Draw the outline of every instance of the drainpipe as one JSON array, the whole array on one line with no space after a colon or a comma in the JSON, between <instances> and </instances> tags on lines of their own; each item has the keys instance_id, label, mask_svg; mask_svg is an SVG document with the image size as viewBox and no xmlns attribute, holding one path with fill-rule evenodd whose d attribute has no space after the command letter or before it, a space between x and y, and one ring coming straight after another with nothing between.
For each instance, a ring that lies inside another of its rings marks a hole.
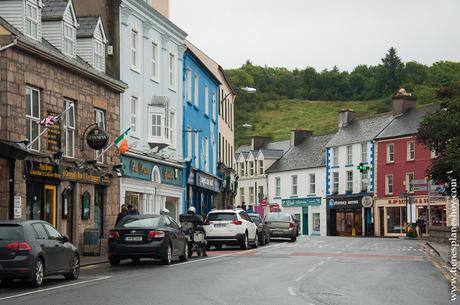
<instances>
[{"instance_id":1,"label":"drainpipe","mask_svg":"<svg viewBox=\"0 0 460 305\"><path fill-rule=\"evenodd\" d=\"M16 45L17 45L18 40L16 37L11 43L4 46L0 47L0 52L1 52L7 49Z\"/></svg>"},{"instance_id":2,"label":"drainpipe","mask_svg":"<svg viewBox=\"0 0 460 305\"><path fill-rule=\"evenodd\" d=\"M15 172L15 160L13 159L9 159L9 186L9 219L14 219L14 199L15 193L14 188L15 178L14 180Z\"/></svg>"}]
</instances>

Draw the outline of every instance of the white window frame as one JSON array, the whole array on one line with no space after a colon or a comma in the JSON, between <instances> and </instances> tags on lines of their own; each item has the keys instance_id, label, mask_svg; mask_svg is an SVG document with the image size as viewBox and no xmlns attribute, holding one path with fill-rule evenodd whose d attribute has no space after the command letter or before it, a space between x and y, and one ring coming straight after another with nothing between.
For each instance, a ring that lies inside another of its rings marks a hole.
<instances>
[{"instance_id":1,"label":"white window frame","mask_svg":"<svg viewBox=\"0 0 460 305\"><path fill-rule=\"evenodd\" d=\"M192 97L192 71L189 69L187 69L186 74L186 85L185 90L186 88L186 101L190 103L191 103Z\"/></svg>"},{"instance_id":2,"label":"white window frame","mask_svg":"<svg viewBox=\"0 0 460 305\"><path fill-rule=\"evenodd\" d=\"M407 144L407 161L411 161L415 160L415 154L416 146L415 141L408 141Z\"/></svg>"},{"instance_id":3,"label":"white window frame","mask_svg":"<svg viewBox=\"0 0 460 305\"><path fill-rule=\"evenodd\" d=\"M192 131L191 127L187 127L187 156L188 160L192 161Z\"/></svg>"},{"instance_id":4,"label":"white window frame","mask_svg":"<svg viewBox=\"0 0 460 305\"><path fill-rule=\"evenodd\" d=\"M338 194L339 192L339 172L333 172L332 175L333 179L332 186L333 186L332 193L334 194Z\"/></svg>"},{"instance_id":5,"label":"white window frame","mask_svg":"<svg viewBox=\"0 0 460 305\"><path fill-rule=\"evenodd\" d=\"M346 184L346 193L353 193L353 170L352 172L351 170L346 172L346 179L347 177Z\"/></svg>"},{"instance_id":6,"label":"white window frame","mask_svg":"<svg viewBox=\"0 0 460 305\"><path fill-rule=\"evenodd\" d=\"M253 161L249 161L250 165L249 163L249 174L250 176L254 176L254 163Z\"/></svg>"},{"instance_id":7,"label":"white window frame","mask_svg":"<svg viewBox=\"0 0 460 305\"><path fill-rule=\"evenodd\" d=\"M65 113L64 122L64 156L68 158L75 158L75 136L76 130L75 132L76 127L75 116L75 105L74 101L68 99L64 99L64 109L71 108ZM69 138L71 138L71 142L72 144L70 148L69 144ZM73 125L72 127L71 121L73 121Z\"/></svg>"},{"instance_id":8,"label":"white window frame","mask_svg":"<svg viewBox=\"0 0 460 305\"><path fill-rule=\"evenodd\" d=\"M212 117L215 122L216 120L216 114L217 116L216 107L216 94L215 91L212 95Z\"/></svg>"},{"instance_id":9,"label":"white window frame","mask_svg":"<svg viewBox=\"0 0 460 305\"><path fill-rule=\"evenodd\" d=\"M27 1L26 0L25 13L25 18L24 33L28 36L36 40L38 40L39 36L39 26L40 22L39 13L39 8L36 6Z\"/></svg>"},{"instance_id":10,"label":"white window frame","mask_svg":"<svg viewBox=\"0 0 460 305\"><path fill-rule=\"evenodd\" d=\"M152 41L151 48L152 53L151 62L151 79L154 81L159 82L159 44L154 41Z\"/></svg>"},{"instance_id":11,"label":"white window frame","mask_svg":"<svg viewBox=\"0 0 460 305\"><path fill-rule=\"evenodd\" d=\"M244 162L240 162L240 175L241 177L245 175L245 164Z\"/></svg>"},{"instance_id":12,"label":"white window frame","mask_svg":"<svg viewBox=\"0 0 460 305\"><path fill-rule=\"evenodd\" d=\"M254 188L255 187L251 186L249 188L249 204L253 204L254 202Z\"/></svg>"},{"instance_id":13,"label":"white window frame","mask_svg":"<svg viewBox=\"0 0 460 305\"><path fill-rule=\"evenodd\" d=\"M71 25L64 23L63 26L63 53L69 56L74 57L75 43L76 32L75 28Z\"/></svg>"},{"instance_id":14,"label":"white window frame","mask_svg":"<svg viewBox=\"0 0 460 305\"><path fill-rule=\"evenodd\" d=\"M339 147L333 147L332 150L332 166L338 166L339 160L338 154L339 152Z\"/></svg>"},{"instance_id":15,"label":"white window frame","mask_svg":"<svg viewBox=\"0 0 460 305\"><path fill-rule=\"evenodd\" d=\"M139 59L140 57L139 54L139 34L138 30L134 27L132 27L131 30L131 43L130 47L131 51L131 69L137 71L138 73L140 65Z\"/></svg>"},{"instance_id":16,"label":"white window frame","mask_svg":"<svg viewBox=\"0 0 460 305\"><path fill-rule=\"evenodd\" d=\"M175 120L176 120L175 116L175 112L170 112L169 115L169 138L171 146L171 147L175 147Z\"/></svg>"},{"instance_id":17,"label":"white window frame","mask_svg":"<svg viewBox=\"0 0 460 305\"><path fill-rule=\"evenodd\" d=\"M106 130L106 126L105 111L97 108L95 108L95 123L98 124L99 128ZM104 157L102 154L102 158L98 157L101 155L102 151L103 150L99 150L95 151L95 157L98 163L104 163ZM101 122L97 119L100 117L102 117L102 122Z\"/></svg>"},{"instance_id":18,"label":"white window frame","mask_svg":"<svg viewBox=\"0 0 460 305\"><path fill-rule=\"evenodd\" d=\"M203 159L205 163L204 164L204 168L206 172L209 172L209 141L208 137L204 137L204 142L203 146L204 152L204 157Z\"/></svg>"},{"instance_id":19,"label":"white window frame","mask_svg":"<svg viewBox=\"0 0 460 305\"><path fill-rule=\"evenodd\" d=\"M168 59L169 73L169 89L175 91L176 85L176 55L170 51Z\"/></svg>"},{"instance_id":20,"label":"white window frame","mask_svg":"<svg viewBox=\"0 0 460 305\"><path fill-rule=\"evenodd\" d=\"M246 202L245 201L245 189L244 187L240 187L240 203Z\"/></svg>"},{"instance_id":21,"label":"white window frame","mask_svg":"<svg viewBox=\"0 0 460 305\"><path fill-rule=\"evenodd\" d=\"M194 104L198 109L199 105L199 77L200 76L196 75L194 77Z\"/></svg>"},{"instance_id":22,"label":"white window frame","mask_svg":"<svg viewBox=\"0 0 460 305\"><path fill-rule=\"evenodd\" d=\"M195 138L194 136L195 144L195 153L194 158L195 158L194 162L195 164L195 168L199 168L199 136L198 131L195 131Z\"/></svg>"},{"instance_id":23,"label":"white window frame","mask_svg":"<svg viewBox=\"0 0 460 305\"><path fill-rule=\"evenodd\" d=\"M275 197L280 197L281 195L281 177L275 177Z\"/></svg>"},{"instance_id":24,"label":"white window frame","mask_svg":"<svg viewBox=\"0 0 460 305\"><path fill-rule=\"evenodd\" d=\"M388 143L386 146L386 152L387 150L386 159L387 163L394 163L394 143Z\"/></svg>"},{"instance_id":25,"label":"white window frame","mask_svg":"<svg viewBox=\"0 0 460 305\"><path fill-rule=\"evenodd\" d=\"M353 155L352 150L353 152L353 147L352 145L348 145L346 146L347 160L347 165L352 165L353 163Z\"/></svg>"},{"instance_id":26,"label":"white window frame","mask_svg":"<svg viewBox=\"0 0 460 305\"><path fill-rule=\"evenodd\" d=\"M258 160L259 175L263 175L264 173L264 161L262 160Z\"/></svg>"},{"instance_id":27,"label":"white window frame","mask_svg":"<svg viewBox=\"0 0 460 305\"><path fill-rule=\"evenodd\" d=\"M385 191L386 195L393 195L393 189L394 185L393 176L392 174L385 176ZM391 187L391 191L390 189Z\"/></svg>"},{"instance_id":28,"label":"white window frame","mask_svg":"<svg viewBox=\"0 0 460 305\"><path fill-rule=\"evenodd\" d=\"M208 115L209 117L209 89L207 84L205 84L204 89L204 93L205 97L204 95L205 109L205 115Z\"/></svg>"},{"instance_id":29,"label":"white window frame","mask_svg":"<svg viewBox=\"0 0 460 305\"><path fill-rule=\"evenodd\" d=\"M104 45L101 41L95 40L94 43L94 66L97 70L102 71L104 71L105 61L105 54Z\"/></svg>"},{"instance_id":30,"label":"white window frame","mask_svg":"<svg viewBox=\"0 0 460 305\"><path fill-rule=\"evenodd\" d=\"M363 171L365 172L361 173L361 191L363 192L367 192L368 190L368 182L369 176L367 171Z\"/></svg>"},{"instance_id":31,"label":"white window frame","mask_svg":"<svg viewBox=\"0 0 460 305\"><path fill-rule=\"evenodd\" d=\"M316 175L314 173L310 173L309 176L309 194L316 194Z\"/></svg>"},{"instance_id":32,"label":"white window frame","mask_svg":"<svg viewBox=\"0 0 460 305\"><path fill-rule=\"evenodd\" d=\"M139 108L139 98L136 96L131 96L130 103L130 114L131 132L131 136L138 138L139 136L139 122L138 118Z\"/></svg>"},{"instance_id":33,"label":"white window frame","mask_svg":"<svg viewBox=\"0 0 460 305\"><path fill-rule=\"evenodd\" d=\"M414 193L414 185L413 181L415 180L415 176L414 172L409 172L405 174L405 178L406 190L408 193Z\"/></svg>"},{"instance_id":34,"label":"white window frame","mask_svg":"<svg viewBox=\"0 0 460 305\"><path fill-rule=\"evenodd\" d=\"M291 196L297 196L298 194L298 176L296 175L291 175Z\"/></svg>"},{"instance_id":35,"label":"white window frame","mask_svg":"<svg viewBox=\"0 0 460 305\"><path fill-rule=\"evenodd\" d=\"M158 140L162 140L164 136L164 128L163 124L164 120L164 112L154 111L150 111L149 114L149 138L152 141ZM155 121L153 118L155 115Z\"/></svg>"},{"instance_id":36,"label":"white window frame","mask_svg":"<svg viewBox=\"0 0 460 305\"><path fill-rule=\"evenodd\" d=\"M361 143L361 162L363 163L367 163L368 161L368 147L367 143Z\"/></svg>"},{"instance_id":37,"label":"white window frame","mask_svg":"<svg viewBox=\"0 0 460 305\"><path fill-rule=\"evenodd\" d=\"M27 136L30 144L41 132L41 127L38 123L40 122L41 104L41 93L39 89L30 86L26 86L26 122L27 126L26 130ZM40 151L41 145L40 137L32 145L28 150L36 151ZM38 100L37 106L38 104L38 110L37 112L38 116L34 116L33 99L33 95L36 92ZM37 126L37 133L34 137L33 128L34 124ZM27 104L30 104L30 114L27 114L28 109ZM27 99L27 97L28 96L31 98Z\"/></svg>"}]
</instances>

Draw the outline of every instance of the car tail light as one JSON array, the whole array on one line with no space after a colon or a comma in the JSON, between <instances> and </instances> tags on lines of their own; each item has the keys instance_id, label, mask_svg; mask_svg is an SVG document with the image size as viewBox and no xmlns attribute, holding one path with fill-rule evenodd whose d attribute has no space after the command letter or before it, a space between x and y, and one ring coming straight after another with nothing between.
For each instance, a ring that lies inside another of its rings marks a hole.
<instances>
[{"instance_id":1,"label":"car tail light","mask_svg":"<svg viewBox=\"0 0 460 305\"><path fill-rule=\"evenodd\" d=\"M292 229L294 229L294 223L290 223L289 227L290 231Z\"/></svg>"},{"instance_id":2,"label":"car tail light","mask_svg":"<svg viewBox=\"0 0 460 305\"><path fill-rule=\"evenodd\" d=\"M10 243L5 246L5 248L10 250L17 251L28 251L33 250L27 242L13 242L15 243Z\"/></svg>"},{"instance_id":3,"label":"car tail light","mask_svg":"<svg viewBox=\"0 0 460 305\"><path fill-rule=\"evenodd\" d=\"M236 220L232 220L232 224L237 225L242 225L242 221L238 220L234 219Z\"/></svg>"},{"instance_id":4,"label":"car tail light","mask_svg":"<svg viewBox=\"0 0 460 305\"><path fill-rule=\"evenodd\" d=\"M109 234L109 239L118 239L120 237L118 232L116 231L110 231Z\"/></svg>"},{"instance_id":5,"label":"car tail light","mask_svg":"<svg viewBox=\"0 0 460 305\"><path fill-rule=\"evenodd\" d=\"M164 238L165 234L165 232L161 231L150 231L148 234L148 238L154 239L152 238L157 238L159 239Z\"/></svg>"}]
</instances>

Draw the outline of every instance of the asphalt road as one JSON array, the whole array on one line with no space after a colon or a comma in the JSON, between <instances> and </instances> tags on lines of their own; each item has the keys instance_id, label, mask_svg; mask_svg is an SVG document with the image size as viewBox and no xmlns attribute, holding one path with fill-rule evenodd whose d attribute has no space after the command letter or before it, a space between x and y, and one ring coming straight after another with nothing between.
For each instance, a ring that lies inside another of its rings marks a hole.
<instances>
[{"instance_id":1,"label":"asphalt road","mask_svg":"<svg viewBox=\"0 0 460 305\"><path fill-rule=\"evenodd\" d=\"M221 251L210 251L208 258L193 258L187 262L164 266L155 261L144 261L137 266L128 261L115 268L106 264L83 267L79 281L66 281L59 277L48 279L44 287L39 289L29 289L27 284L16 282L5 288L0 288L0 304L69 305L83 304L88 305L153 305L218 305L222 304L241 305L257 304L272 305L403 305L434 305L457 304L450 302L450 285L432 261L434 256L422 241L390 239L327 237L300 237L296 243L284 242L273 242L266 246L244 251L228 249Z\"/></svg>"}]
</instances>

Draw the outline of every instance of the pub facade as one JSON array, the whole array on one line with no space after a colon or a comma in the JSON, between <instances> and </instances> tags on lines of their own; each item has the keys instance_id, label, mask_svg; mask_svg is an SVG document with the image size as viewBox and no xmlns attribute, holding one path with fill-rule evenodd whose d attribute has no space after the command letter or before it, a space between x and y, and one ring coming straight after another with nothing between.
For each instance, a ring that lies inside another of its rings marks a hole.
<instances>
[{"instance_id":1,"label":"pub facade","mask_svg":"<svg viewBox=\"0 0 460 305\"><path fill-rule=\"evenodd\" d=\"M102 149L119 135L119 108L120 94L127 88L124 83L106 75L100 62L79 57L78 22L71 2L60 12L44 10L48 1L28 1L38 12L37 31L31 31L22 24L16 24L19 19L3 15L0 6L0 73L1 77L0 96L0 142L12 148L13 153L7 156L0 154L0 182L1 188L0 219L39 219L47 221L63 233L68 235L74 244L82 248L84 230L94 228L103 242L107 236L108 230L113 226L119 210L119 155L115 147L102 154ZM71 34L63 45L50 38L46 29L55 24L72 28ZM89 34L104 30L99 18L94 18L85 29ZM90 34L85 39L96 43ZM17 4L20 9L23 1L17 0ZM18 8L17 15L26 14ZM66 16L75 18L69 22Z\"/></svg>"}]
</instances>

